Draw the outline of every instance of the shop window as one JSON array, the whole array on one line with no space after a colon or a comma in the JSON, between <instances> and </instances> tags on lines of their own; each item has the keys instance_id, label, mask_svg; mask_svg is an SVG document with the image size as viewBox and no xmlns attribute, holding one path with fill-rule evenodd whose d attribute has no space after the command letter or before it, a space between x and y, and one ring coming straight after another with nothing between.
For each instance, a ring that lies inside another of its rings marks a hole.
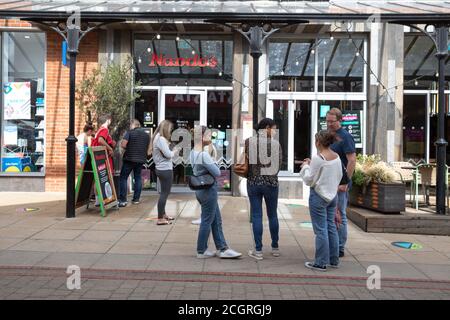
<instances>
[{"instance_id":1,"label":"shop window","mask_svg":"<svg viewBox=\"0 0 450 320\"><path fill-rule=\"evenodd\" d=\"M288 157L289 135L289 100L273 100L273 118L277 125L278 134L277 138L281 146L282 152L282 161L280 171L288 171Z\"/></svg>"},{"instance_id":2,"label":"shop window","mask_svg":"<svg viewBox=\"0 0 450 320\"><path fill-rule=\"evenodd\" d=\"M227 191L231 191L231 172L232 154L231 143L232 111L232 91L217 91L209 90L207 93L207 122L208 126L212 131L212 145L215 150L214 154L221 171L221 176L217 179L219 190Z\"/></svg>"},{"instance_id":3,"label":"shop window","mask_svg":"<svg viewBox=\"0 0 450 320\"><path fill-rule=\"evenodd\" d=\"M425 161L426 149L426 117L428 116L426 112L427 108L427 95L404 95L403 114L403 157L405 161L412 160L416 162L421 160Z\"/></svg>"},{"instance_id":4,"label":"shop window","mask_svg":"<svg viewBox=\"0 0 450 320\"><path fill-rule=\"evenodd\" d=\"M427 36L418 34L405 34L404 43L404 48L405 52L404 57L404 88L412 90L437 90L438 86L438 65L436 57L435 58L436 50L434 44ZM446 59L445 72L446 77L445 88L449 90L450 72L450 60Z\"/></svg>"},{"instance_id":5,"label":"shop window","mask_svg":"<svg viewBox=\"0 0 450 320\"><path fill-rule=\"evenodd\" d=\"M299 43L293 42L273 42L269 43L269 60L270 90L273 91L298 91L309 92L314 91L314 66L315 56L311 51L314 45L314 41L308 41Z\"/></svg>"},{"instance_id":6,"label":"shop window","mask_svg":"<svg viewBox=\"0 0 450 320\"><path fill-rule=\"evenodd\" d=\"M363 60L364 50L364 41L360 39L335 38L334 40L328 39L321 39L318 48L318 88L319 92L363 92L363 82L364 64Z\"/></svg>"},{"instance_id":7,"label":"shop window","mask_svg":"<svg viewBox=\"0 0 450 320\"><path fill-rule=\"evenodd\" d=\"M233 41L226 38L222 39L210 39L203 37L194 37L170 35L162 35L160 39L156 39L154 35L142 34L136 34L134 42L134 59L136 70L135 76L137 81L141 81L142 85L155 86L231 86L232 78Z\"/></svg>"},{"instance_id":8,"label":"shop window","mask_svg":"<svg viewBox=\"0 0 450 320\"><path fill-rule=\"evenodd\" d=\"M294 129L293 127L294 135L294 160L293 158L294 166L294 172L300 172L301 168L301 161L306 158L309 158L311 155L311 109L312 101L303 101L298 100L295 101L294 118Z\"/></svg>"},{"instance_id":9,"label":"shop window","mask_svg":"<svg viewBox=\"0 0 450 320\"><path fill-rule=\"evenodd\" d=\"M30 32L4 32L2 36L2 86L3 92L2 96L1 129L2 146L1 153L1 172L16 173L44 172L45 128L45 105L44 86L46 41L44 33Z\"/></svg>"},{"instance_id":10,"label":"shop window","mask_svg":"<svg viewBox=\"0 0 450 320\"><path fill-rule=\"evenodd\" d=\"M334 100L322 100L318 102L318 110L319 122L318 129L327 129L326 120L326 114L328 110L335 107L340 109L343 115L342 126L347 131L353 136L357 153L363 153L363 143L364 145L363 136L364 129L363 124L364 115L363 108L363 101L350 101L342 100L344 101Z\"/></svg>"}]
</instances>

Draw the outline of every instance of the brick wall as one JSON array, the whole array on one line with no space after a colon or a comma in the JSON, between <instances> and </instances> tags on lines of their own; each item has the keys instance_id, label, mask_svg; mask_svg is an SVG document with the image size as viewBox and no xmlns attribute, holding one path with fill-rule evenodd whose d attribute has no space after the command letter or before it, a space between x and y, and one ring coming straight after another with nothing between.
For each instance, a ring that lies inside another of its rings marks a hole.
<instances>
[{"instance_id":1,"label":"brick wall","mask_svg":"<svg viewBox=\"0 0 450 320\"><path fill-rule=\"evenodd\" d=\"M46 105L46 162L45 191L65 191L66 175L66 143L65 139L68 135L69 111L69 68L62 65L62 59L61 48L62 38L54 32L47 32L47 54L46 77L46 91L45 95ZM79 53L77 57L76 74L76 83L89 75L92 70L98 66L98 35L95 31L86 35L82 40L79 49ZM81 111L76 109L75 136L80 133L84 125L85 118Z\"/></svg>"}]
</instances>

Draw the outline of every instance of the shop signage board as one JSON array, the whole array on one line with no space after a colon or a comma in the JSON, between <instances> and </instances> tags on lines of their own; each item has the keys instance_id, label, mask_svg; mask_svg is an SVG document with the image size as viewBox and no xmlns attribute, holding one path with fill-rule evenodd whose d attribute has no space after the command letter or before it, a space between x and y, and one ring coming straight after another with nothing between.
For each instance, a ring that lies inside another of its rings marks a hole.
<instances>
[{"instance_id":1,"label":"shop signage board","mask_svg":"<svg viewBox=\"0 0 450 320\"><path fill-rule=\"evenodd\" d=\"M161 55L153 54L149 66L152 67L158 66L161 67L203 67L216 68L218 64L217 58L213 56L209 57L202 57L198 55L195 55L191 57L172 57L167 55L159 54Z\"/></svg>"},{"instance_id":2,"label":"shop signage board","mask_svg":"<svg viewBox=\"0 0 450 320\"><path fill-rule=\"evenodd\" d=\"M112 172L110 166L108 153L105 147L89 147L81 170L78 176L76 188L76 208L89 204L92 187L94 184L102 216L105 216L105 210L118 205L117 197Z\"/></svg>"}]
</instances>

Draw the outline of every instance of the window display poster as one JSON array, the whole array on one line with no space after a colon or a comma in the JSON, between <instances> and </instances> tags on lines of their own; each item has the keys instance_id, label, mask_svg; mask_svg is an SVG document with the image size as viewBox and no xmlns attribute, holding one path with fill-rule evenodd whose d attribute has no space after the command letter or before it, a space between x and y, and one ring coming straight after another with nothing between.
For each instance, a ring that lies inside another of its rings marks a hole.
<instances>
[{"instance_id":1,"label":"window display poster","mask_svg":"<svg viewBox=\"0 0 450 320\"><path fill-rule=\"evenodd\" d=\"M361 119L361 111L355 111L353 112L345 113L343 114L342 123L342 127L345 129L353 136L355 143L356 148L362 148L362 140Z\"/></svg>"},{"instance_id":2,"label":"window display poster","mask_svg":"<svg viewBox=\"0 0 450 320\"><path fill-rule=\"evenodd\" d=\"M14 146L18 145L18 132L17 125L6 125L4 131L4 144L7 145L14 145Z\"/></svg>"},{"instance_id":3,"label":"window display poster","mask_svg":"<svg viewBox=\"0 0 450 320\"><path fill-rule=\"evenodd\" d=\"M11 82L3 84L4 111L4 120L27 119L31 119L31 89L30 82Z\"/></svg>"}]
</instances>

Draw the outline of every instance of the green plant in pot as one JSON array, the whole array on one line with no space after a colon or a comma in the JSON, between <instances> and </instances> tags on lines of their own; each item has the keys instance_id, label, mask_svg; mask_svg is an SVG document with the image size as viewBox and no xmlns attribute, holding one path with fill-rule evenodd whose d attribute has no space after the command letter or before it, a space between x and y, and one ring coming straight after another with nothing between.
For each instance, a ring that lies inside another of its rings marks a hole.
<instances>
[{"instance_id":1,"label":"green plant in pot","mask_svg":"<svg viewBox=\"0 0 450 320\"><path fill-rule=\"evenodd\" d=\"M140 93L133 88L133 64L132 60L129 56L123 64L110 63L95 69L84 79L77 85L76 95L78 108L83 111L87 121L92 121L96 123L97 117L103 114L110 114L112 117L112 123L110 129L110 134L115 141L119 141L127 129L130 118L130 106L136 99L140 98ZM117 144L114 159L114 167L118 170L120 167L120 157L119 144ZM136 86L141 84L137 81Z\"/></svg>"}]
</instances>

